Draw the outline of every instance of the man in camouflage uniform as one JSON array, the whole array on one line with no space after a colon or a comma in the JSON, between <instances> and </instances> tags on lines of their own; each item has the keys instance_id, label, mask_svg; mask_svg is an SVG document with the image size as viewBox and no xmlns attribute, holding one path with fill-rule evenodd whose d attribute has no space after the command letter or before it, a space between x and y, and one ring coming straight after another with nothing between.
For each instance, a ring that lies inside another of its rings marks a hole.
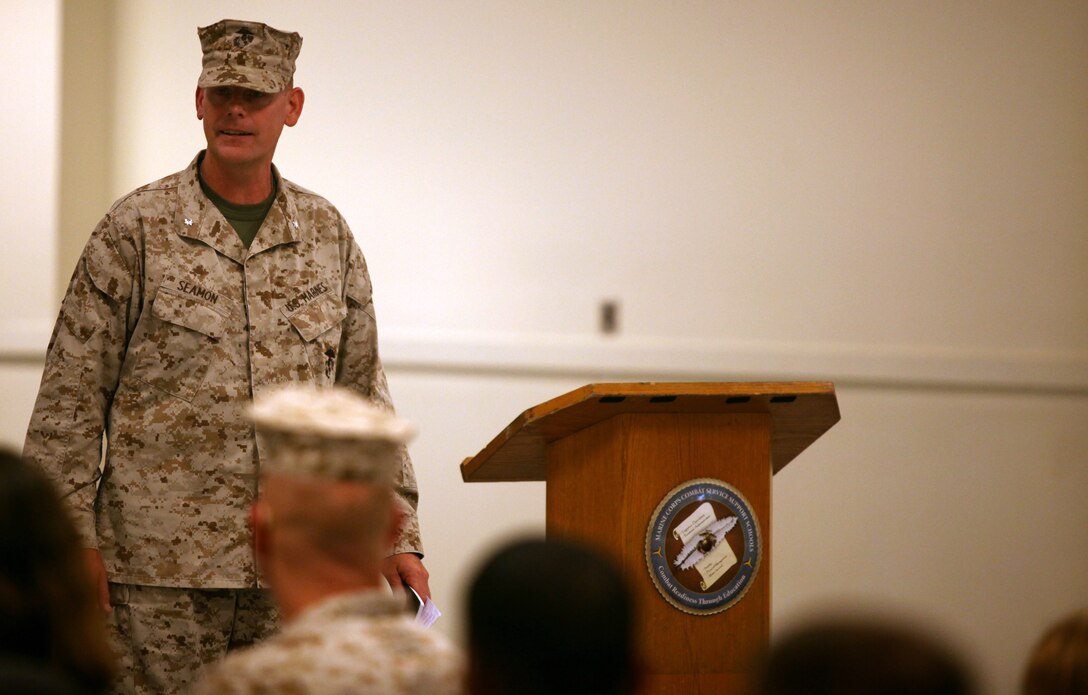
<instances>
[{"instance_id":1,"label":"man in camouflage uniform","mask_svg":"<svg viewBox=\"0 0 1088 695\"><path fill-rule=\"evenodd\" d=\"M233 653L209 671L195 689L193 695L319 695L345 693L376 695L422 694L442 695L462 692L461 657L441 634L420 626L405 609L404 595L381 590L380 558L392 538L400 511L392 490L399 461L395 451L412 433L406 422L373 407L348 389L295 386L259 396L252 411L264 453L261 492L253 514L257 555L285 621L282 631L260 644Z\"/></svg>"},{"instance_id":2,"label":"man in camouflage uniform","mask_svg":"<svg viewBox=\"0 0 1088 695\"><path fill-rule=\"evenodd\" d=\"M113 604L114 626L124 644L122 692L177 692L193 679L197 670L233 646L260 638L274 625L274 612L259 583L246 516L257 494L262 450L242 412L249 399L282 382L348 386L382 407L392 407L378 352L371 287L365 261L342 216L328 201L282 178L271 162L282 129L299 121L305 95L292 82L302 38L256 23L226 20L198 30L204 56L195 99L197 117L203 121L207 146L185 170L138 189L117 201L93 232L71 280L48 349L47 360L24 451L63 486L87 544L86 554L105 611ZM402 447L397 483L410 509L403 530L383 569L391 584L409 583L426 599L429 592L415 512L417 493L412 465ZM103 432L108 441L101 470Z\"/></svg>"}]
</instances>

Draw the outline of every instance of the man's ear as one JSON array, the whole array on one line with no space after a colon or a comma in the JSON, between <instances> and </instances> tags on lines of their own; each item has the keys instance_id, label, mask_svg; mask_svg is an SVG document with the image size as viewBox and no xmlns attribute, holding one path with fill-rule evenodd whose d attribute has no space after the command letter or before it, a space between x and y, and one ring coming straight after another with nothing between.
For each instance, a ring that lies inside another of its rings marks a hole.
<instances>
[{"instance_id":1,"label":"man's ear","mask_svg":"<svg viewBox=\"0 0 1088 695\"><path fill-rule=\"evenodd\" d=\"M298 121L302 113L305 97L303 90L297 87L292 87L288 95L288 111L285 120L285 125L292 128Z\"/></svg>"},{"instance_id":2,"label":"man's ear","mask_svg":"<svg viewBox=\"0 0 1088 695\"><path fill-rule=\"evenodd\" d=\"M198 120L202 120L204 116L204 90L197 86L195 93L195 99L196 115Z\"/></svg>"}]
</instances>

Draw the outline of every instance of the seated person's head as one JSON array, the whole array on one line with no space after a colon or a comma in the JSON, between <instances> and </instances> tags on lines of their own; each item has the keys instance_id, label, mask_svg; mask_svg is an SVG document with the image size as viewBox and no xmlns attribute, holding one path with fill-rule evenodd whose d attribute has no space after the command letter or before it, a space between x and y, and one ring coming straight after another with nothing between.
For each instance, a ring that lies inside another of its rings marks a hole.
<instances>
[{"instance_id":1,"label":"seated person's head","mask_svg":"<svg viewBox=\"0 0 1088 695\"><path fill-rule=\"evenodd\" d=\"M99 611L90 579L86 574L81 543L74 525L50 481L44 474L9 451L0 451L0 656L9 661L39 664L70 679L92 693L104 690L112 673L113 661L107 645L103 617Z\"/></svg>"},{"instance_id":2,"label":"seated person's head","mask_svg":"<svg viewBox=\"0 0 1088 695\"><path fill-rule=\"evenodd\" d=\"M632 604L629 591L619 570L608 559L578 543L558 539L521 541L503 549L486 562L471 584L468 600L469 620L468 637L470 657L469 691L481 695L503 693L631 693L638 679L634 653Z\"/></svg>"},{"instance_id":3,"label":"seated person's head","mask_svg":"<svg viewBox=\"0 0 1088 695\"><path fill-rule=\"evenodd\" d=\"M954 653L929 636L906 627L882 621L844 618L814 622L791 632L773 644L762 682L761 695L967 695L973 692L972 682L965 667Z\"/></svg>"},{"instance_id":4,"label":"seated person's head","mask_svg":"<svg viewBox=\"0 0 1088 695\"><path fill-rule=\"evenodd\" d=\"M346 481L271 474L263 479L260 499L254 513L258 538L258 553L263 563L274 568L278 562L296 563L306 556L320 557L323 561L342 565L347 568L371 568L387 553L396 535L402 514L389 487L362 481Z\"/></svg>"},{"instance_id":5,"label":"seated person's head","mask_svg":"<svg viewBox=\"0 0 1088 695\"><path fill-rule=\"evenodd\" d=\"M1083 610L1060 621L1047 630L1031 653L1024 676L1022 695L1082 695L1088 692L1088 610Z\"/></svg>"},{"instance_id":6,"label":"seated person's head","mask_svg":"<svg viewBox=\"0 0 1088 695\"><path fill-rule=\"evenodd\" d=\"M346 388L291 385L270 389L256 398L250 412L261 449L262 476L260 494L253 511L254 535L258 560L286 619L291 619L318 598L343 591L376 587L381 583L380 563L390 550L403 515L393 491L400 460L400 448L414 432L411 425Z\"/></svg>"}]
</instances>

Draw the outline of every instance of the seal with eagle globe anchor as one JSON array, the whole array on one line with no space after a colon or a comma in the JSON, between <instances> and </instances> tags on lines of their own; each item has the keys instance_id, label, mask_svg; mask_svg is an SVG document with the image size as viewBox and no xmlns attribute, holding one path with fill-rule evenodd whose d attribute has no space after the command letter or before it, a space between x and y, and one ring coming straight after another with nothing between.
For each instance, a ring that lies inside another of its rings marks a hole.
<instances>
[{"instance_id":1,"label":"seal with eagle globe anchor","mask_svg":"<svg viewBox=\"0 0 1088 695\"><path fill-rule=\"evenodd\" d=\"M671 490L658 505L647 528L645 551L648 570L655 586L667 602L679 610L694 615L709 615L725 611L742 598L759 568L762 546L759 525L751 506L741 493L723 481L710 478L689 480Z\"/></svg>"}]
</instances>

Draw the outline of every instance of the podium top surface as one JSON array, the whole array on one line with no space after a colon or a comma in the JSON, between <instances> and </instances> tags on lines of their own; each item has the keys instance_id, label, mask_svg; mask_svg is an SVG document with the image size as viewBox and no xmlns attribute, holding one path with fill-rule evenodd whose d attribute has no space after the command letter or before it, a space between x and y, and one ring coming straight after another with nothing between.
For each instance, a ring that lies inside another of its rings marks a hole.
<instances>
[{"instance_id":1,"label":"podium top surface","mask_svg":"<svg viewBox=\"0 0 1088 695\"><path fill-rule=\"evenodd\" d=\"M840 416L833 384L829 382L715 382L663 383L610 383L590 384L530 408L519 415L478 454L461 463L462 479L467 482L538 481L546 479L545 448L549 443L616 415L627 414L676 414L765 413L772 417L772 464L775 474L838 421Z\"/></svg>"}]
</instances>

